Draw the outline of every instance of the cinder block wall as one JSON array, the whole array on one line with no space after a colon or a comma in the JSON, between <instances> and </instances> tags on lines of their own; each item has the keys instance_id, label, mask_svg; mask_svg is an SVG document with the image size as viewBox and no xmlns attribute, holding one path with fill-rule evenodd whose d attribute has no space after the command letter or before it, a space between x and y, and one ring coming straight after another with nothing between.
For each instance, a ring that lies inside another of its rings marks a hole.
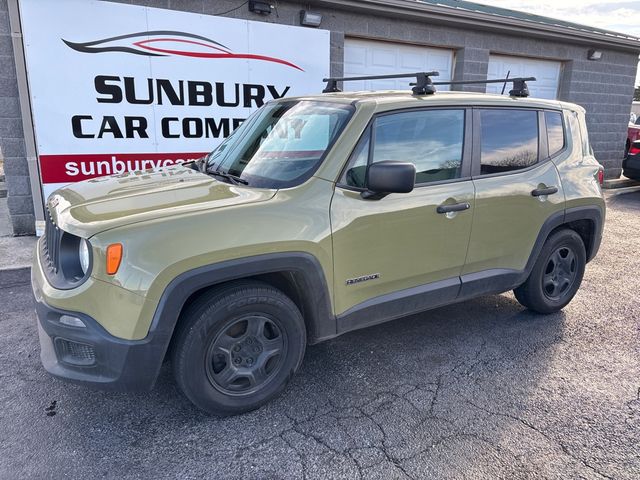
<instances>
[{"instance_id":1,"label":"cinder block wall","mask_svg":"<svg viewBox=\"0 0 640 480\"><path fill-rule=\"evenodd\" d=\"M607 178L614 178L620 175L628 120L638 59L637 54L603 49L603 61L587 61L588 46L442 26L429 24L423 21L389 18L314 6L314 2L300 2L278 1L277 10L268 16L260 16L249 12L246 4L228 13L225 17L246 19L298 26L300 10L311 8L323 14L322 28L331 31L331 75L343 74L344 38L351 36L393 41L399 41L454 49L456 53L454 69L454 80L474 80L486 78L490 53L497 53L563 61L559 93L559 99L577 103L586 108L591 142L597 158L604 165ZM7 0L0 0L0 149L4 152L10 212L15 234L30 234L34 232L34 218L22 129L7 7ZM239 7L241 0L109 0L125 3L207 14L217 14ZM467 85L466 90L483 91L482 87Z\"/></svg>"},{"instance_id":2,"label":"cinder block wall","mask_svg":"<svg viewBox=\"0 0 640 480\"><path fill-rule=\"evenodd\" d=\"M14 235L27 235L35 233L35 220L22 126L21 114L13 53L11 33L7 3L7 0L0 0L0 154L4 159L5 178L7 189L7 201Z\"/></svg>"}]
</instances>

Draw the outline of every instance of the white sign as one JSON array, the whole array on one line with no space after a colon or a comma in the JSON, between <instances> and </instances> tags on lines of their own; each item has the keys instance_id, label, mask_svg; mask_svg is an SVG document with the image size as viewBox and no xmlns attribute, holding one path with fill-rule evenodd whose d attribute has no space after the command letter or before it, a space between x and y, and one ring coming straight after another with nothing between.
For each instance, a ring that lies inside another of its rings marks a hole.
<instances>
[{"instance_id":1,"label":"white sign","mask_svg":"<svg viewBox=\"0 0 640 480\"><path fill-rule=\"evenodd\" d=\"M329 35L328 31L88 0L45 1L41 0L21 0L20 7L28 76L44 198L61 185L98 176L167 165L197 158L210 151L254 110L273 98L320 93L324 85L321 80L329 74Z\"/></svg>"}]
</instances>

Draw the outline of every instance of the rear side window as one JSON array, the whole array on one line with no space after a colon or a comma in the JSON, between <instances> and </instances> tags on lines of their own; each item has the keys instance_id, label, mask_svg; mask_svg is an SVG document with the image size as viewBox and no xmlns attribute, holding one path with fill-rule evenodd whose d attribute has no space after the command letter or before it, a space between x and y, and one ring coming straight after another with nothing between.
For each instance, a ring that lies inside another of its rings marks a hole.
<instances>
[{"instance_id":1,"label":"rear side window","mask_svg":"<svg viewBox=\"0 0 640 480\"><path fill-rule=\"evenodd\" d=\"M529 167L537 163L538 159L538 112L533 110L500 109L480 110L481 126L481 174L485 175L513 171Z\"/></svg>"},{"instance_id":2,"label":"rear side window","mask_svg":"<svg viewBox=\"0 0 640 480\"><path fill-rule=\"evenodd\" d=\"M462 162L464 133L464 110L421 110L381 116L376 121L374 128L374 142L372 154L372 163L388 160L411 162L416 166L416 184L460 178Z\"/></svg>"},{"instance_id":3,"label":"rear side window","mask_svg":"<svg viewBox=\"0 0 640 480\"><path fill-rule=\"evenodd\" d=\"M587 156L590 155L594 155L590 145L589 140L588 131L584 122L584 116L583 121L581 122L579 121L580 125L582 142L583 155Z\"/></svg>"},{"instance_id":4,"label":"rear side window","mask_svg":"<svg viewBox=\"0 0 640 480\"><path fill-rule=\"evenodd\" d=\"M575 152L579 152L583 147L583 143L580 130L577 113L570 111L568 114L570 130L573 143L573 148L571 149Z\"/></svg>"},{"instance_id":5,"label":"rear side window","mask_svg":"<svg viewBox=\"0 0 640 480\"><path fill-rule=\"evenodd\" d=\"M547 133L549 156L553 156L564 148L565 138L561 112L555 112L545 111L545 120Z\"/></svg>"}]
</instances>

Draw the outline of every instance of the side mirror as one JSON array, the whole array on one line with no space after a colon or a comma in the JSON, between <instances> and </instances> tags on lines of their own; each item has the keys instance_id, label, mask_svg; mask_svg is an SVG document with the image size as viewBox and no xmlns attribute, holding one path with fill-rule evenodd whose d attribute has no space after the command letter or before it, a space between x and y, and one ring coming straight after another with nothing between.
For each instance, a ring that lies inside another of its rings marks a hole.
<instances>
[{"instance_id":1,"label":"side mirror","mask_svg":"<svg viewBox=\"0 0 640 480\"><path fill-rule=\"evenodd\" d=\"M368 191L363 192L362 197L372 199L379 199L390 193L409 193L414 189L416 174L416 170L414 165L408 162L388 161L383 161L369 165L367 172L367 185Z\"/></svg>"}]
</instances>

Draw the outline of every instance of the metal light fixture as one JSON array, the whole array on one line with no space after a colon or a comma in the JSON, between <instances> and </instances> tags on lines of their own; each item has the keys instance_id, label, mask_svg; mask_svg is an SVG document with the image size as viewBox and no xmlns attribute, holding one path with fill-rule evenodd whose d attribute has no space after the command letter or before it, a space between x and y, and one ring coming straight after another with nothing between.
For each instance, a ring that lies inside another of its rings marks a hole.
<instances>
[{"instance_id":1,"label":"metal light fixture","mask_svg":"<svg viewBox=\"0 0 640 480\"><path fill-rule=\"evenodd\" d=\"M305 26L314 27L319 27L321 23L322 19L322 14L308 11L304 10L300 10L300 21L301 25Z\"/></svg>"},{"instance_id":2,"label":"metal light fixture","mask_svg":"<svg viewBox=\"0 0 640 480\"><path fill-rule=\"evenodd\" d=\"M593 61L597 61L602 59L602 51L601 51L594 49L590 49L588 52L588 59Z\"/></svg>"},{"instance_id":3,"label":"metal light fixture","mask_svg":"<svg viewBox=\"0 0 640 480\"><path fill-rule=\"evenodd\" d=\"M270 3L262 1L254 0L250 0L248 6L249 11L255 13L263 15L267 15L271 14L272 7Z\"/></svg>"}]
</instances>

